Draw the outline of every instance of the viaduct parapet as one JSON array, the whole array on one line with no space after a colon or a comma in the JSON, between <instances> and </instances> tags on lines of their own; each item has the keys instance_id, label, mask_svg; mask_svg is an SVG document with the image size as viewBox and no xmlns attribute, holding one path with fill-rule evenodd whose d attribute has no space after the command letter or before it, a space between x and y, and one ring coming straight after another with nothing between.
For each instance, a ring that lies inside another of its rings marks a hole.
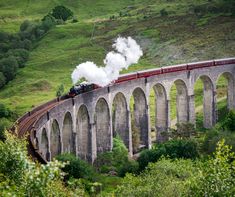
<instances>
[{"instance_id":1,"label":"viaduct parapet","mask_svg":"<svg viewBox=\"0 0 235 197\"><path fill-rule=\"evenodd\" d=\"M177 122L188 122L195 123L195 113L194 86L197 80L201 79L204 85L203 96L204 127L209 128L215 124L217 119L216 82L221 75L225 76L228 80L227 105L228 109L235 109L235 57L230 59L216 60L179 65L143 71L122 76L118 79L136 75L137 77L130 80L112 84L107 87L101 88L58 102L49 109L40 114L35 120L30 128L30 139L33 147L44 160L49 161L53 159L57 154L68 152L74 153L83 159L93 162L98 154L112 149L113 136L117 134L122 138L130 153L133 154L132 141L132 135L131 120L140 131L140 138L141 144L148 148L151 148L150 127L150 90L154 88L155 96L155 126L157 133L157 141L165 141L164 132L167 132L171 125L170 110L170 91L173 84L176 84L177 94L176 102L177 118ZM27 114L27 119L37 112ZM132 96L134 101L130 101Z\"/></svg>"}]
</instances>

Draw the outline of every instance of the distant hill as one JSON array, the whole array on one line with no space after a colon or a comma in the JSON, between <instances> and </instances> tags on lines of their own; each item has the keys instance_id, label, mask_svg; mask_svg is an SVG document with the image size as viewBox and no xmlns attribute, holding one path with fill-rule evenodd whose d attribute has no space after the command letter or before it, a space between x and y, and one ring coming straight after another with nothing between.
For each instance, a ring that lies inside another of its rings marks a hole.
<instances>
[{"instance_id":1,"label":"distant hill","mask_svg":"<svg viewBox=\"0 0 235 197\"><path fill-rule=\"evenodd\" d=\"M73 11L78 21L76 24L69 21L62 25L58 25L49 31L34 47L30 54L30 57L25 68L19 70L17 77L2 89L0 91L0 101L20 114L30 109L34 106L44 102L54 97L57 88L60 84L64 84L66 91L71 85L70 75L75 66L80 63L89 60L101 65L107 51L111 50L112 41L119 35L126 36L131 36L137 40L144 50L144 56L138 64L133 66L126 72L151 68L179 63L227 57L231 57L235 55L235 18L218 3L219 1L214 1L198 0L200 1L186 0L177 1L171 0L121 0L117 1L99 0L52 0L20 0L22 1L14 0L9 1L5 0L0 0L0 21L1 31L12 32L17 32L21 23L25 20L39 20L48 13L51 9L57 5L65 5Z\"/></svg>"}]
</instances>

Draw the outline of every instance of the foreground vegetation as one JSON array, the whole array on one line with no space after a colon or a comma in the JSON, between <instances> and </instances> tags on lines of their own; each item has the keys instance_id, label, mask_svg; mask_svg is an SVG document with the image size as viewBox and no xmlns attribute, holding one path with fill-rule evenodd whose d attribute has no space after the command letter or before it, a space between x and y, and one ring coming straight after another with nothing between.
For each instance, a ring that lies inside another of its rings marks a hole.
<instances>
[{"instance_id":1,"label":"foreground vegetation","mask_svg":"<svg viewBox=\"0 0 235 197\"><path fill-rule=\"evenodd\" d=\"M128 152L122 140L117 136L114 140L113 151L99 154L93 166L78 158L71 154L65 153L56 157L56 159L46 165L35 163L27 156L26 142L6 132L4 138L0 143L0 183L1 195L6 196L40 196L157 196L189 196L231 196L235 195L235 154L234 150L235 144L235 137L234 133L235 129L235 111L230 111L226 116L223 121L219 122L214 128L208 131L200 132L200 138L194 137L199 135L188 135L186 130L184 134L178 135L172 135L170 141L160 144L155 144L152 149L142 151L138 159L134 161L128 157Z\"/></svg>"},{"instance_id":2,"label":"foreground vegetation","mask_svg":"<svg viewBox=\"0 0 235 197\"><path fill-rule=\"evenodd\" d=\"M58 1L72 10L78 21L74 23L72 19L67 21L52 28L41 37L33 45L24 68L17 71L17 75L15 79L7 84L6 87L0 90L0 99L6 106L20 115L29 110L33 107L54 97L57 89L60 84L64 85L66 91L71 85L70 75L75 65L88 60L96 62L98 65L102 65L102 61L105 55L110 49L113 39L120 35L134 37L142 47L145 55L137 65L133 65L126 72L180 63L233 56L234 52L234 19L229 11L224 11L222 6L218 6L218 1L190 1L186 0L178 2L174 1L155 1L123 0L118 3L114 4L106 0L97 2L89 1ZM26 20L32 21L41 19L49 13L57 4L50 1L39 2L19 1L11 0L13 1L0 1L1 9L1 26L4 31L15 33L19 31L21 25ZM208 11L200 7L222 7L218 12ZM162 14L161 10L165 10L167 15Z\"/></svg>"}]
</instances>

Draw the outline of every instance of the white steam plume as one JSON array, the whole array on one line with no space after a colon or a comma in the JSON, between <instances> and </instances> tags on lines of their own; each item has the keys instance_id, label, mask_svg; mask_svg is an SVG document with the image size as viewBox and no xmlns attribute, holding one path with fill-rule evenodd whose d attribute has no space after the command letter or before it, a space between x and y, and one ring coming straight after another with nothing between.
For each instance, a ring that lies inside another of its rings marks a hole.
<instances>
[{"instance_id":1,"label":"white steam plume","mask_svg":"<svg viewBox=\"0 0 235 197\"><path fill-rule=\"evenodd\" d=\"M140 47L136 42L135 40L130 37L126 38L119 37L112 46L117 52L112 51L107 54L105 59L104 60L105 67L98 67L95 63L88 61L84 63L82 63L77 66L76 67L72 73L71 77L74 85L75 84L82 78L85 78L89 83L93 83L103 87L107 85L111 82L117 79L118 79L119 74L122 69L126 69L132 64L137 63L139 59L143 54L143 53Z\"/></svg>"}]
</instances>

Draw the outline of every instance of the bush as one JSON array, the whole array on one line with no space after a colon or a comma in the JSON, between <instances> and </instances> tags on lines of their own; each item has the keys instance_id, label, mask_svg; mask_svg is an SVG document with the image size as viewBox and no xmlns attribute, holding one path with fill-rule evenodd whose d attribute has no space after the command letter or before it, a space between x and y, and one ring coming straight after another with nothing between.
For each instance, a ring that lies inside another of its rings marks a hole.
<instances>
[{"instance_id":1,"label":"bush","mask_svg":"<svg viewBox=\"0 0 235 197\"><path fill-rule=\"evenodd\" d=\"M6 129L7 129L11 126L11 122L6 118L0 118L0 140L5 140L5 133Z\"/></svg>"},{"instance_id":2,"label":"bush","mask_svg":"<svg viewBox=\"0 0 235 197\"><path fill-rule=\"evenodd\" d=\"M5 32L0 32L0 42L6 42L4 41L9 40L9 33Z\"/></svg>"},{"instance_id":3,"label":"bush","mask_svg":"<svg viewBox=\"0 0 235 197\"><path fill-rule=\"evenodd\" d=\"M165 9L161 9L163 10L160 10L160 15L163 16L167 16L168 14L168 13Z\"/></svg>"},{"instance_id":4,"label":"bush","mask_svg":"<svg viewBox=\"0 0 235 197\"><path fill-rule=\"evenodd\" d=\"M26 141L19 139L15 136L8 133L5 133L6 139L4 142L0 141L0 186L1 196L36 196L67 196L72 196L77 194L76 191L66 188L62 182L63 174L61 168L65 166L65 164L57 161L52 161L45 165L40 165L39 163L35 163L30 160L27 155Z\"/></svg>"},{"instance_id":5,"label":"bush","mask_svg":"<svg viewBox=\"0 0 235 197\"><path fill-rule=\"evenodd\" d=\"M217 143L221 140L224 139L226 140L226 144L231 146L233 151L235 152L235 133L232 133L228 131L220 131L216 129L211 129L213 130L208 131L205 136L202 147L204 152L207 154L213 154L211 153L215 152Z\"/></svg>"},{"instance_id":6,"label":"bush","mask_svg":"<svg viewBox=\"0 0 235 197\"><path fill-rule=\"evenodd\" d=\"M65 21L69 18L73 16L73 12L69 9L64 6L60 5L61 6L57 6L52 10L52 14L51 15L56 19L63 19L61 20Z\"/></svg>"},{"instance_id":7,"label":"bush","mask_svg":"<svg viewBox=\"0 0 235 197\"><path fill-rule=\"evenodd\" d=\"M11 113L11 112L5 105L0 103L0 118L6 117L10 117Z\"/></svg>"},{"instance_id":8,"label":"bush","mask_svg":"<svg viewBox=\"0 0 235 197\"><path fill-rule=\"evenodd\" d=\"M25 39L20 43L22 44L22 48L27 49L25 50L30 50L32 47L32 42L30 40L26 39Z\"/></svg>"},{"instance_id":9,"label":"bush","mask_svg":"<svg viewBox=\"0 0 235 197\"><path fill-rule=\"evenodd\" d=\"M28 20L27 20L23 21L23 22L20 26L20 30L21 32L26 31L31 24L32 23Z\"/></svg>"},{"instance_id":10,"label":"bush","mask_svg":"<svg viewBox=\"0 0 235 197\"><path fill-rule=\"evenodd\" d=\"M131 125L132 131L132 142L133 152L136 153L138 152L140 141L140 129L136 126L134 121L132 117Z\"/></svg>"},{"instance_id":11,"label":"bush","mask_svg":"<svg viewBox=\"0 0 235 197\"><path fill-rule=\"evenodd\" d=\"M0 90L6 83L6 79L3 73L1 71L0 73Z\"/></svg>"},{"instance_id":12,"label":"bush","mask_svg":"<svg viewBox=\"0 0 235 197\"><path fill-rule=\"evenodd\" d=\"M164 142L166 143L155 145L157 146L152 148L154 149L149 150L145 150L141 152L139 159L138 157L139 166L139 170L141 171L147 166L149 162L156 162L163 156L167 156L170 158L186 158L194 159L198 157L199 157L199 148L197 142L194 140L171 140L167 142Z\"/></svg>"},{"instance_id":13,"label":"bush","mask_svg":"<svg viewBox=\"0 0 235 197\"><path fill-rule=\"evenodd\" d=\"M234 132L235 132L235 110L230 110L225 119L223 123L222 124L222 128L229 131Z\"/></svg>"},{"instance_id":14,"label":"bush","mask_svg":"<svg viewBox=\"0 0 235 197\"><path fill-rule=\"evenodd\" d=\"M113 166L113 153L111 152L106 152L98 154L96 159L94 163L95 166L98 171L102 173L109 173L111 171L115 171L117 170L116 167Z\"/></svg>"},{"instance_id":15,"label":"bush","mask_svg":"<svg viewBox=\"0 0 235 197\"><path fill-rule=\"evenodd\" d=\"M4 58L1 60L0 61L0 72L4 72L3 73L6 79L6 83L7 82L11 80L15 78L13 77L15 77L18 66L18 64L15 58L16 57L11 56L10 57Z\"/></svg>"},{"instance_id":16,"label":"bush","mask_svg":"<svg viewBox=\"0 0 235 197\"><path fill-rule=\"evenodd\" d=\"M46 32L50 29L56 25L56 21L54 17L50 14L46 15L42 20L42 27L44 31L45 29L45 33Z\"/></svg>"},{"instance_id":17,"label":"bush","mask_svg":"<svg viewBox=\"0 0 235 197\"><path fill-rule=\"evenodd\" d=\"M123 177L127 174L125 173L129 173L136 174L137 173L139 169L139 165L138 162L137 162L134 160L131 160L127 161L125 165L124 165L119 169L118 174L120 177Z\"/></svg>"},{"instance_id":18,"label":"bush","mask_svg":"<svg viewBox=\"0 0 235 197\"><path fill-rule=\"evenodd\" d=\"M123 142L119 136L113 138L113 148L111 152L107 152L99 154L98 155L96 160L94 164L96 166L97 170L101 172L102 173L108 173L112 171L113 171L119 175L120 176L125 176L123 175L127 172L132 172L136 171L136 166L139 164L137 164L133 161L129 161L128 158L128 151Z\"/></svg>"},{"instance_id":19,"label":"bush","mask_svg":"<svg viewBox=\"0 0 235 197\"><path fill-rule=\"evenodd\" d=\"M193 184L190 185L190 191L191 195L196 196L234 196L235 192L235 179L234 175L235 171L235 157L234 153L231 152L231 147L227 145L225 145L225 140L222 140L217 143L216 151L214 154L214 158L206 162L205 161L203 165L198 165L199 172L196 181L194 180Z\"/></svg>"},{"instance_id":20,"label":"bush","mask_svg":"<svg viewBox=\"0 0 235 197\"><path fill-rule=\"evenodd\" d=\"M161 158L158 162L149 164L145 171L137 175L127 174L123 181L123 183L117 188L115 196L157 196L161 197L170 196L234 196L235 192L235 179L234 175L235 169L235 155L231 151L231 147L227 146L223 140L218 143L214 157L207 160L200 161L198 160L194 161L190 160L180 159L170 160L172 159Z\"/></svg>"},{"instance_id":21,"label":"bush","mask_svg":"<svg viewBox=\"0 0 235 197\"><path fill-rule=\"evenodd\" d=\"M58 97L59 97L63 95L64 91L64 85L62 84L57 88L56 95Z\"/></svg>"},{"instance_id":22,"label":"bush","mask_svg":"<svg viewBox=\"0 0 235 197\"><path fill-rule=\"evenodd\" d=\"M65 178L67 179L72 178L84 178L92 181L94 173L94 169L87 163L79 158L78 158L74 155L68 153L64 153L66 154L63 154L56 156L56 159L62 162L69 162L62 170L67 174Z\"/></svg>"},{"instance_id":23,"label":"bush","mask_svg":"<svg viewBox=\"0 0 235 197\"><path fill-rule=\"evenodd\" d=\"M127 174L123 180L122 184L119 186L115 192L115 196L156 196L160 197L171 196L188 196L187 193L188 189L187 186L187 182L192 178L197 175L197 172L192 161L190 160L185 160L181 159L177 160L172 160L163 158L156 163L149 164L148 168L138 176L130 174Z\"/></svg>"},{"instance_id":24,"label":"bush","mask_svg":"<svg viewBox=\"0 0 235 197\"><path fill-rule=\"evenodd\" d=\"M18 64L20 68L24 67L25 63L28 59L29 55L29 51L24 49L16 49L8 51L7 55L10 56L14 56L17 61Z\"/></svg>"}]
</instances>

